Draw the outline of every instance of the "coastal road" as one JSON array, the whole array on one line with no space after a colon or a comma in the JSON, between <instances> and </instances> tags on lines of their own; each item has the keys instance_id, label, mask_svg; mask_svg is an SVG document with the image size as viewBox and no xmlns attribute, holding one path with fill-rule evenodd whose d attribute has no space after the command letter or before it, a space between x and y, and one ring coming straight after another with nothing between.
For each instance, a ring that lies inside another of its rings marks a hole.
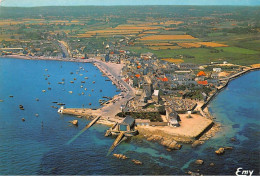
<instances>
[{"instance_id":1,"label":"coastal road","mask_svg":"<svg viewBox=\"0 0 260 182\"><path fill-rule=\"evenodd\" d=\"M63 53L65 58L67 58L71 57L70 51L68 46L67 43L66 43L63 41L58 41L58 45L59 45Z\"/></svg>"},{"instance_id":2,"label":"coastal road","mask_svg":"<svg viewBox=\"0 0 260 182\"><path fill-rule=\"evenodd\" d=\"M122 97L118 96L119 100L114 103L111 103L107 106L105 106L101 108L102 113L102 116L110 117L114 117L117 113L121 112L121 105L124 105L131 99L135 96L133 88L124 81L122 79L120 73L122 68L122 64L120 69L115 69L115 67L114 63L107 63L102 61L96 60L94 61L93 61L101 70L107 74L108 77L114 82L116 82L119 87L123 88L122 92L121 93Z\"/></svg>"}]
</instances>

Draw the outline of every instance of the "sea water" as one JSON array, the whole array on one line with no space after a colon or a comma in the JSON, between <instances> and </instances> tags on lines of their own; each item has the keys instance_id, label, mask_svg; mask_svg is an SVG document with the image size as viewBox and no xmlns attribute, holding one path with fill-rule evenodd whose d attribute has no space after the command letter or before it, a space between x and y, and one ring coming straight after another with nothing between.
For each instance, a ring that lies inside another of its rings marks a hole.
<instances>
[{"instance_id":1,"label":"sea water","mask_svg":"<svg viewBox=\"0 0 260 182\"><path fill-rule=\"evenodd\" d=\"M56 109L51 106L60 107L54 102L63 103L69 108L100 108L99 101L104 96L112 97L117 94L115 86L103 76L101 72L90 63L83 63L36 60L26 60L6 58L0 58L0 100L4 100L0 104L0 175L185 175L189 171L198 172L204 175L234 175L238 167L253 170L255 175L259 175L259 114L260 102L258 94L260 93L260 71L252 72L231 82L228 87L219 94L210 105L210 110L222 125L222 131L202 145L194 149L185 144L180 151L166 151L164 147L156 143L140 139L134 137L120 144L113 152L123 154L131 158L142 161L143 165L136 165L130 160L120 160L107 153L115 138L104 136L107 126L96 124L68 145L68 141L76 135L89 121L71 116L58 114ZM217 156L214 151L223 146L230 146L234 149L227 152L222 156ZM79 120L79 127L73 126L68 122L75 119ZM198 159L204 160L204 164L200 166L193 163ZM18 105L23 105L25 110L20 110ZM236 137L236 141L230 141L232 137ZM57 84L62 81L65 84ZM212 162L215 166L209 166Z\"/></svg>"}]
</instances>

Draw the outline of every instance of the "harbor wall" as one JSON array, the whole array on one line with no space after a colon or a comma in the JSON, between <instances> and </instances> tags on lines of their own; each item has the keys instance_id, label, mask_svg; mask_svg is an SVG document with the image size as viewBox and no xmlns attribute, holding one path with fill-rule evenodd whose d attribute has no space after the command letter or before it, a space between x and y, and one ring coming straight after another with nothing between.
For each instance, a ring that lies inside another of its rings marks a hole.
<instances>
[{"instance_id":1,"label":"harbor wall","mask_svg":"<svg viewBox=\"0 0 260 182\"><path fill-rule=\"evenodd\" d=\"M202 112L208 105L217 95L219 93L225 88L228 86L229 82L241 76L250 72L260 70L260 68L252 68L247 70L246 70L236 74L228 78L227 81L222 87L218 88L217 89L215 93L209 97L205 103L201 106Z\"/></svg>"}]
</instances>

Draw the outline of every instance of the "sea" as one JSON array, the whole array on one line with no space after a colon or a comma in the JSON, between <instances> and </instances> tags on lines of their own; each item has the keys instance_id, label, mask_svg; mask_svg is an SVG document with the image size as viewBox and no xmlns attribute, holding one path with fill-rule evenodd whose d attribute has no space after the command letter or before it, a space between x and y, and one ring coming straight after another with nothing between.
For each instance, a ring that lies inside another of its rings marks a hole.
<instances>
[{"instance_id":1,"label":"sea","mask_svg":"<svg viewBox=\"0 0 260 182\"><path fill-rule=\"evenodd\" d=\"M57 103L62 103L69 108L91 108L96 109L100 107L99 100L105 96L112 97L118 93L116 86L106 79L97 68L90 63L84 63L41 60L28 60L9 58L0 58L0 175L52 175L76 175L83 176L104 175L108 176L115 175L123 176L128 175L167 175L171 176L180 175L186 175L190 171L204 175L235 175L239 167L245 170L254 170L253 175L259 175L260 161L259 131L260 127L260 71L251 72L230 82L228 86L216 96L209 106L209 110L216 119L222 125L221 130L218 134L197 148L193 148L188 144L183 144L182 150L172 151L167 151L165 147L153 142L137 137L133 137L117 146L113 152L108 155L108 151L115 138L104 136L107 126L96 124L76 138L72 143L67 143L82 130L90 121L72 116L59 114L57 110ZM224 155L219 156L214 153L219 147L233 147L233 150L227 150ZM114 157L112 153L123 154L130 158L125 160L121 160ZM78 128L68 122L75 119L79 121ZM134 165L132 159L140 160L144 165ZM197 159L203 160L205 164L201 165L194 164ZM25 110L19 109L21 104Z\"/></svg>"}]
</instances>

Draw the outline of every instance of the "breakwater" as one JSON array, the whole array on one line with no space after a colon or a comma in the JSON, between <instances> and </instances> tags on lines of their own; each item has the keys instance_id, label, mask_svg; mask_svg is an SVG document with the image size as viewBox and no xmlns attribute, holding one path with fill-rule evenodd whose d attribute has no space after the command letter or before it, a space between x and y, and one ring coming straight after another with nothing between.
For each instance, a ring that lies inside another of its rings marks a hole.
<instances>
[{"instance_id":1,"label":"breakwater","mask_svg":"<svg viewBox=\"0 0 260 182\"><path fill-rule=\"evenodd\" d=\"M241 72L235 74L229 77L222 79L220 79L220 81L224 81L224 84L221 86L217 88L217 89L207 100L201 107L202 111L206 108L209 104L217 95L219 93L225 88L228 86L229 82L241 76L243 76L243 75L253 71L257 71L260 70L260 68L252 68L245 70Z\"/></svg>"}]
</instances>

